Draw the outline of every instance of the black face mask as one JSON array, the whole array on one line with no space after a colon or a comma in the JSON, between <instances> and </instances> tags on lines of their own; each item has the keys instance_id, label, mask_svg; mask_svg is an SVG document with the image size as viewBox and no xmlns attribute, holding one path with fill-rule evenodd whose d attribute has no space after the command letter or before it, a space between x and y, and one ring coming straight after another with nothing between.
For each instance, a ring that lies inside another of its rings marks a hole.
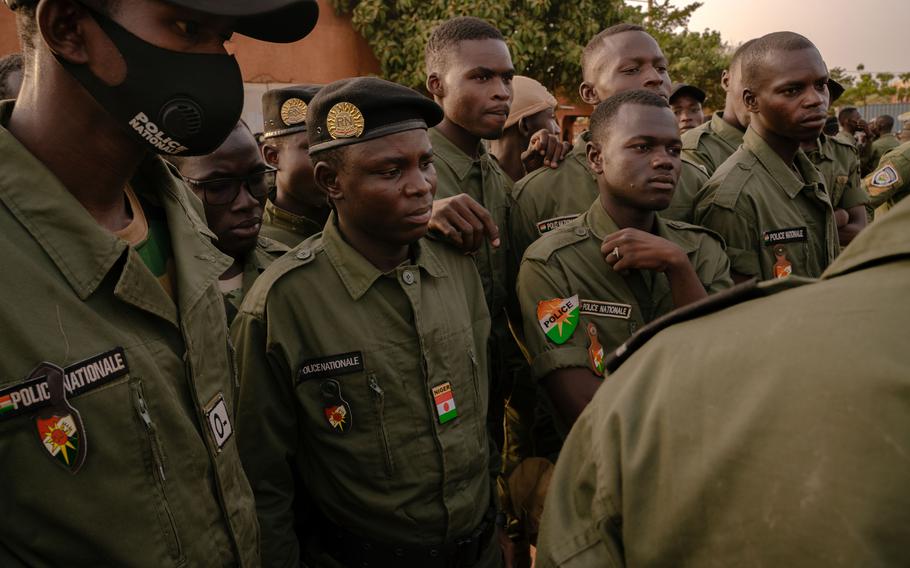
<instances>
[{"instance_id":1,"label":"black face mask","mask_svg":"<svg viewBox=\"0 0 910 568\"><path fill-rule=\"evenodd\" d=\"M127 74L123 83L110 87L92 73L87 65L70 63L57 55L58 61L92 96L112 116L155 153L172 155L200 155L212 152L226 139L240 118L243 104L243 83L238 64L233 56L222 54L183 53L160 48L142 40L106 16L92 11L93 17L120 52L126 64Z\"/></svg>"}]
</instances>

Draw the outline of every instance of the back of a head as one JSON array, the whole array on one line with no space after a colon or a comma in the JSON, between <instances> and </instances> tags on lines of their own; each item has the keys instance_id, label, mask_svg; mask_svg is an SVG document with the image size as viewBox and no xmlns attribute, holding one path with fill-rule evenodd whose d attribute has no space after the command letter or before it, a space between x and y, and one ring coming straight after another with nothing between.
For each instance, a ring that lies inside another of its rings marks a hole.
<instances>
[{"instance_id":1,"label":"back of a head","mask_svg":"<svg viewBox=\"0 0 910 568\"><path fill-rule=\"evenodd\" d=\"M582 53L581 64L584 81L592 81L596 71L597 57L598 52L608 38L622 33L631 32L642 32L647 33L644 27L636 24L625 23L621 23L608 27L597 34L587 43Z\"/></svg>"},{"instance_id":2,"label":"back of a head","mask_svg":"<svg viewBox=\"0 0 910 568\"><path fill-rule=\"evenodd\" d=\"M610 97L598 104L590 118L590 129L592 140L602 141L610 126L625 105L638 105L657 108L670 109L669 103L664 98L653 91L640 89L621 92Z\"/></svg>"},{"instance_id":3,"label":"back of a head","mask_svg":"<svg viewBox=\"0 0 910 568\"><path fill-rule=\"evenodd\" d=\"M754 89L758 86L757 82L762 77L761 73L771 55L780 52L792 52L807 49L818 49L808 38L794 32L782 31L770 33L746 43L740 48L741 68L744 88Z\"/></svg>"},{"instance_id":4,"label":"back of a head","mask_svg":"<svg viewBox=\"0 0 910 568\"><path fill-rule=\"evenodd\" d=\"M468 16L463 16L446 20L433 28L425 48L425 62L427 74L444 71L446 64L446 56L463 41L492 39L505 42L505 38L499 30L488 22L479 18Z\"/></svg>"},{"instance_id":5,"label":"back of a head","mask_svg":"<svg viewBox=\"0 0 910 568\"><path fill-rule=\"evenodd\" d=\"M893 129L895 121L894 117L887 115L882 115L876 118L876 123L878 130L880 134L884 134L891 133Z\"/></svg>"}]
</instances>

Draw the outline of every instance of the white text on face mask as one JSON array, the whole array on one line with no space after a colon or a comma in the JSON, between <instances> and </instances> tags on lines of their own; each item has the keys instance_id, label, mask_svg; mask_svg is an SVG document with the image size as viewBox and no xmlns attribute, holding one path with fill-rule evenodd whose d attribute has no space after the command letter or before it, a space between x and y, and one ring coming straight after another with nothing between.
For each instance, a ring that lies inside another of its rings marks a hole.
<instances>
[{"instance_id":1,"label":"white text on face mask","mask_svg":"<svg viewBox=\"0 0 910 568\"><path fill-rule=\"evenodd\" d=\"M147 116L143 112L139 112L129 123L132 128L157 149L168 154L177 154L186 150L188 148L166 135L155 123L151 122Z\"/></svg>"}]
</instances>

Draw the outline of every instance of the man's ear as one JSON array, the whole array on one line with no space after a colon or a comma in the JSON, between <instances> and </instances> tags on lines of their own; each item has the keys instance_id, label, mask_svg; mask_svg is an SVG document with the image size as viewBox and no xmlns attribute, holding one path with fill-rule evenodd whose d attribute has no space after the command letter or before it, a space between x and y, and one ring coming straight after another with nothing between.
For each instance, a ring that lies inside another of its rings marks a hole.
<instances>
[{"instance_id":1,"label":"man's ear","mask_svg":"<svg viewBox=\"0 0 910 568\"><path fill-rule=\"evenodd\" d=\"M332 202L342 200L343 198L343 191L339 184L339 179L338 172L326 162L320 161L314 165L314 180L318 188L323 191Z\"/></svg>"},{"instance_id":2,"label":"man's ear","mask_svg":"<svg viewBox=\"0 0 910 568\"><path fill-rule=\"evenodd\" d=\"M92 73L105 83L113 87L121 83L126 79L127 67L122 55L110 39L102 30L86 8L74 0L46 0L38 5L36 16L37 25L44 42L50 51L66 61L75 64L87 64Z\"/></svg>"},{"instance_id":3,"label":"man's ear","mask_svg":"<svg viewBox=\"0 0 910 568\"><path fill-rule=\"evenodd\" d=\"M429 74L426 81L426 87L428 92L436 99L442 99L445 95L445 91L442 79L439 74L440 73L434 71Z\"/></svg>"},{"instance_id":4,"label":"man's ear","mask_svg":"<svg viewBox=\"0 0 910 568\"><path fill-rule=\"evenodd\" d=\"M587 81L583 81L579 87L579 94L582 101L592 106L595 106L601 102L596 92L594 85Z\"/></svg>"},{"instance_id":5,"label":"man's ear","mask_svg":"<svg viewBox=\"0 0 910 568\"><path fill-rule=\"evenodd\" d=\"M522 117L516 124L517 128L520 135L525 138L529 138L533 133L529 131L529 130L525 121L527 117Z\"/></svg>"},{"instance_id":6,"label":"man's ear","mask_svg":"<svg viewBox=\"0 0 910 568\"><path fill-rule=\"evenodd\" d=\"M742 93L742 99L745 106L747 110L751 113L758 113L758 107L757 98L754 92L749 88L745 88Z\"/></svg>"},{"instance_id":7,"label":"man's ear","mask_svg":"<svg viewBox=\"0 0 910 568\"><path fill-rule=\"evenodd\" d=\"M724 70L722 73L721 82L722 87L725 92L729 92L730 86L730 74L728 70Z\"/></svg>"},{"instance_id":8,"label":"man's ear","mask_svg":"<svg viewBox=\"0 0 910 568\"><path fill-rule=\"evenodd\" d=\"M596 174L599 175L603 174L603 155L601 149L600 144L589 140L586 145L586 155L589 168Z\"/></svg>"},{"instance_id":9,"label":"man's ear","mask_svg":"<svg viewBox=\"0 0 910 568\"><path fill-rule=\"evenodd\" d=\"M261 151L263 158L268 165L278 168L279 166L279 159L280 153L278 147L272 144L267 143L262 145Z\"/></svg>"}]
</instances>

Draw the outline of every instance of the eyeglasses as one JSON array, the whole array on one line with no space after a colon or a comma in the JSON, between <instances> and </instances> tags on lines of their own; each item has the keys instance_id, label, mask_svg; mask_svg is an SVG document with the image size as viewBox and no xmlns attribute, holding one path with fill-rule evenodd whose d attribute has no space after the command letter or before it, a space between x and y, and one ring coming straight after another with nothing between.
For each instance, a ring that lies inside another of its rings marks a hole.
<instances>
[{"instance_id":1,"label":"eyeglasses","mask_svg":"<svg viewBox=\"0 0 910 568\"><path fill-rule=\"evenodd\" d=\"M202 190L205 203L209 205L222 206L232 204L239 194L242 187L246 185L248 191L254 198L259 199L265 198L274 186L277 169L271 168L244 176L200 180L184 177L186 182Z\"/></svg>"}]
</instances>

